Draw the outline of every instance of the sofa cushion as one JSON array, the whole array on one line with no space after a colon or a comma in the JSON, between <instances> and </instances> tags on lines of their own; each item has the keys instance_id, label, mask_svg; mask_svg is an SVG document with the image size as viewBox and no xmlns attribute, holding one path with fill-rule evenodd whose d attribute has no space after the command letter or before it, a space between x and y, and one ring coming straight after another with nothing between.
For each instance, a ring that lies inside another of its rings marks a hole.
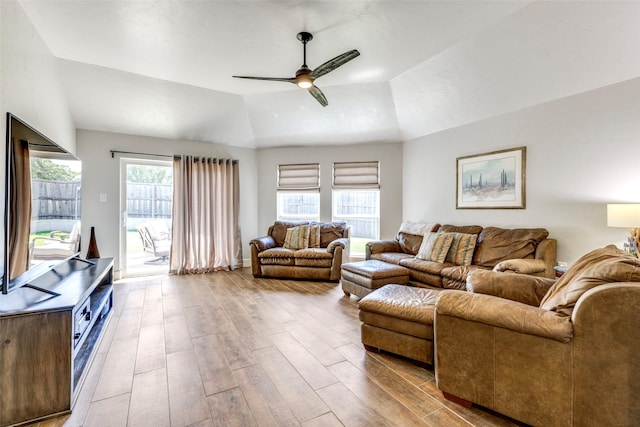
<instances>
[{"instance_id":1,"label":"sofa cushion","mask_svg":"<svg viewBox=\"0 0 640 427\"><path fill-rule=\"evenodd\" d=\"M533 258L538 243L548 237L548 231L542 228L520 229L506 229L495 227L485 227L479 236L472 264L492 268L499 262L508 259L518 259Z\"/></svg>"},{"instance_id":2,"label":"sofa cushion","mask_svg":"<svg viewBox=\"0 0 640 427\"><path fill-rule=\"evenodd\" d=\"M276 245L281 247L284 245L284 241L286 237L287 229L297 226L302 225L308 224L308 221L275 221L273 226L270 229L270 234L276 243Z\"/></svg>"},{"instance_id":3,"label":"sofa cushion","mask_svg":"<svg viewBox=\"0 0 640 427\"><path fill-rule=\"evenodd\" d=\"M463 288L463 290L466 286L467 275L468 276L470 272L478 269L482 269L486 270L488 268L474 265L460 266L454 265L456 266L448 266L443 268L440 273L442 277L455 281L460 282L465 285Z\"/></svg>"},{"instance_id":4,"label":"sofa cushion","mask_svg":"<svg viewBox=\"0 0 640 427\"><path fill-rule=\"evenodd\" d=\"M416 258L429 261L444 262L445 259L453 240L453 233L440 233L430 232L425 234L424 238L417 255Z\"/></svg>"},{"instance_id":5,"label":"sofa cushion","mask_svg":"<svg viewBox=\"0 0 640 427\"><path fill-rule=\"evenodd\" d=\"M484 228L481 226L475 225L463 226L459 226L447 224L441 226L438 231L443 232L455 232L469 234L480 234Z\"/></svg>"},{"instance_id":6,"label":"sofa cushion","mask_svg":"<svg viewBox=\"0 0 640 427\"><path fill-rule=\"evenodd\" d=\"M306 249L309 245L309 225L301 225L287 229L286 235L283 247L289 249Z\"/></svg>"},{"instance_id":7,"label":"sofa cushion","mask_svg":"<svg viewBox=\"0 0 640 427\"><path fill-rule=\"evenodd\" d=\"M320 248L320 226L317 224L311 224L309 227L309 243L308 247L311 248Z\"/></svg>"},{"instance_id":8,"label":"sofa cushion","mask_svg":"<svg viewBox=\"0 0 640 427\"><path fill-rule=\"evenodd\" d=\"M400 265L402 260L409 259L413 259L414 257L413 255L402 252L385 252L381 253L371 254L371 259L374 259L398 265Z\"/></svg>"},{"instance_id":9,"label":"sofa cushion","mask_svg":"<svg viewBox=\"0 0 640 427\"><path fill-rule=\"evenodd\" d=\"M400 226L398 233L402 233L423 236L425 233L437 231L440 225L437 223L429 223L415 222L407 220L403 222Z\"/></svg>"},{"instance_id":10,"label":"sofa cushion","mask_svg":"<svg viewBox=\"0 0 640 427\"><path fill-rule=\"evenodd\" d=\"M421 244L425 233L437 231L439 227L439 223L421 223L409 221L404 221L401 225L397 235L397 239L403 252L415 255L418 253Z\"/></svg>"},{"instance_id":11,"label":"sofa cushion","mask_svg":"<svg viewBox=\"0 0 640 427\"><path fill-rule=\"evenodd\" d=\"M294 256L295 250L283 248L284 247L277 247L273 248L267 249L257 254L261 264L268 265L295 265Z\"/></svg>"},{"instance_id":12,"label":"sofa cushion","mask_svg":"<svg viewBox=\"0 0 640 427\"><path fill-rule=\"evenodd\" d=\"M441 275L440 274L443 268L450 267L454 264L446 263L441 263L433 261L422 260L417 258L411 257L413 258L405 258L400 261L400 265L409 269L437 275Z\"/></svg>"},{"instance_id":13,"label":"sofa cushion","mask_svg":"<svg viewBox=\"0 0 640 427\"><path fill-rule=\"evenodd\" d=\"M312 223L312 225L320 225L320 247L325 248L333 241L339 238L344 237L345 230L347 229L347 224L344 222L329 222L325 223Z\"/></svg>"},{"instance_id":14,"label":"sofa cushion","mask_svg":"<svg viewBox=\"0 0 640 427\"><path fill-rule=\"evenodd\" d=\"M410 254L415 256L418 252L423 241L423 235L417 235L405 233L398 233L397 239L401 249L405 253Z\"/></svg>"},{"instance_id":15,"label":"sofa cushion","mask_svg":"<svg viewBox=\"0 0 640 427\"><path fill-rule=\"evenodd\" d=\"M603 248L597 249L585 255L573 264L552 287L542 300L540 307L544 309L561 313L571 315L577 301L588 290L603 284L615 282L640 282L640 259L616 248L613 244Z\"/></svg>"},{"instance_id":16,"label":"sofa cushion","mask_svg":"<svg viewBox=\"0 0 640 427\"><path fill-rule=\"evenodd\" d=\"M478 234L473 234L454 232L453 235L453 241L445 259L446 262L452 263L458 265L470 265L471 263L476 245Z\"/></svg>"},{"instance_id":17,"label":"sofa cushion","mask_svg":"<svg viewBox=\"0 0 640 427\"><path fill-rule=\"evenodd\" d=\"M307 248L303 249L296 250L293 254L294 258L303 259L303 258L310 259L331 259L333 258L332 254L325 248Z\"/></svg>"},{"instance_id":18,"label":"sofa cushion","mask_svg":"<svg viewBox=\"0 0 640 427\"><path fill-rule=\"evenodd\" d=\"M305 249L301 249L294 252L294 263L296 266L319 267L331 267L333 259L333 255L324 248L309 248Z\"/></svg>"}]
</instances>

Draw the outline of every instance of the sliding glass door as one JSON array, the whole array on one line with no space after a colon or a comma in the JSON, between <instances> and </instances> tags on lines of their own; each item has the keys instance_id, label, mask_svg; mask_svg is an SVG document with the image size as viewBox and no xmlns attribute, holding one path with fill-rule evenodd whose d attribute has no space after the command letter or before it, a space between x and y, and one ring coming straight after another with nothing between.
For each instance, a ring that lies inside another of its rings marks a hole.
<instances>
[{"instance_id":1,"label":"sliding glass door","mask_svg":"<svg viewBox=\"0 0 640 427\"><path fill-rule=\"evenodd\" d=\"M123 277L169 273L169 254L171 243L172 185L172 161L141 160L137 159L121 159L121 234L120 238L121 266Z\"/></svg>"}]
</instances>

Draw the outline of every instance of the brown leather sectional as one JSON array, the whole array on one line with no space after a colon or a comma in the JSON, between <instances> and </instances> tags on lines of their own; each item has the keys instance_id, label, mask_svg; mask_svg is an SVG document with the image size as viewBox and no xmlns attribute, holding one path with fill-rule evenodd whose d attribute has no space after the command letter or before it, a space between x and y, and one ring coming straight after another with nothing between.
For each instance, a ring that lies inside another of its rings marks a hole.
<instances>
[{"instance_id":1,"label":"brown leather sectional","mask_svg":"<svg viewBox=\"0 0 640 427\"><path fill-rule=\"evenodd\" d=\"M575 262L558 281L524 275L477 271L469 276L468 291L442 290L437 299L434 316L436 381L439 389L451 396L486 407L528 424L538 426L637 426L640 419L639 381L640 377L640 335L637 331L640 323L640 262L638 258L611 245L588 253Z\"/></svg>"},{"instance_id":2,"label":"brown leather sectional","mask_svg":"<svg viewBox=\"0 0 640 427\"><path fill-rule=\"evenodd\" d=\"M254 239L250 243L252 272L254 277L269 277L336 281L340 279L342 261L349 258L349 229L346 223L341 222L280 221L276 221L269 228L266 236ZM320 247L316 248L290 249L283 247L288 229L301 225L318 225L320 229Z\"/></svg>"},{"instance_id":3,"label":"brown leather sectional","mask_svg":"<svg viewBox=\"0 0 640 427\"><path fill-rule=\"evenodd\" d=\"M433 287L465 290L467 277L472 270L483 270L509 271L544 277L552 278L556 275L553 269L556 263L557 241L548 237L548 230L541 228L517 228L511 229L473 225L449 225L413 223L407 220L401 227L394 240L384 240L368 242L366 248L366 259L374 259L402 266L409 270L411 284L418 285L423 284ZM474 234L478 235L471 265L459 265L449 262L426 261L415 257L422 243L424 231Z\"/></svg>"}]
</instances>

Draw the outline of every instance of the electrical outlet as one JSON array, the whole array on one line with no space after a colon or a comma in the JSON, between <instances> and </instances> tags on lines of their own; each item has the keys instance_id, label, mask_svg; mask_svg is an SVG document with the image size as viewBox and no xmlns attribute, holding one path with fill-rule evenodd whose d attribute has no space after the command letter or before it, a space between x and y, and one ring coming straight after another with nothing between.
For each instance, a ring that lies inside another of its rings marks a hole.
<instances>
[{"instance_id":1,"label":"electrical outlet","mask_svg":"<svg viewBox=\"0 0 640 427\"><path fill-rule=\"evenodd\" d=\"M557 265L560 267L564 267L564 268L568 267L568 266L567 262L559 261L558 260Z\"/></svg>"}]
</instances>

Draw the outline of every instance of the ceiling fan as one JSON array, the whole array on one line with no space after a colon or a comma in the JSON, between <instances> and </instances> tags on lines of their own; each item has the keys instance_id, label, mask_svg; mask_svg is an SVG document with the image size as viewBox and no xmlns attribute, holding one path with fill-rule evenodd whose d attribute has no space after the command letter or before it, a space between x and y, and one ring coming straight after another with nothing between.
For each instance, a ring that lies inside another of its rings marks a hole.
<instances>
[{"instance_id":1,"label":"ceiling fan","mask_svg":"<svg viewBox=\"0 0 640 427\"><path fill-rule=\"evenodd\" d=\"M332 71L350 61L360 55L359 51L354 49L344 53L324 63L313 70L306 65L306 44L314 38L310 32L299 32L296 37L303 43L303 65L296 72L295 77L287 78L258 77L248 76L231 76L235 78L287 82L295 84L299 87L307 90L323 107L328 105L328 101L323 93L314 83L316 79Z\"/></svg>"}]
</instances>

